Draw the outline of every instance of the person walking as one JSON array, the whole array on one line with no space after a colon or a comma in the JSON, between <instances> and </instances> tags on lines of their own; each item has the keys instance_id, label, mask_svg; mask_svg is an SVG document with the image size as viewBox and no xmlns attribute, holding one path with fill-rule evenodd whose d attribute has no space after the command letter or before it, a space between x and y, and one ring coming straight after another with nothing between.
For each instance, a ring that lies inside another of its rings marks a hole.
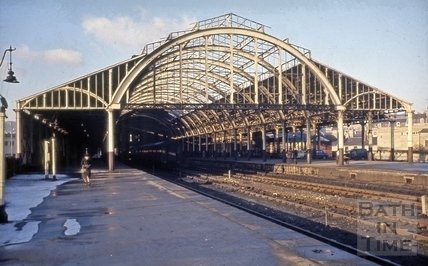
<instances>
[{"instance_id":1,"label":"person walking","mask_svg":"<svg viewBox=\"0 0 428 266\"><path fill-rule=\"evenodd\" d=\"M88 152L88 149L86 148L84 156L82 157L81 164L81 170L82 178L85 184L90 184L91 173L91 169L90 156Z\"/></svg>"}]
</instances>

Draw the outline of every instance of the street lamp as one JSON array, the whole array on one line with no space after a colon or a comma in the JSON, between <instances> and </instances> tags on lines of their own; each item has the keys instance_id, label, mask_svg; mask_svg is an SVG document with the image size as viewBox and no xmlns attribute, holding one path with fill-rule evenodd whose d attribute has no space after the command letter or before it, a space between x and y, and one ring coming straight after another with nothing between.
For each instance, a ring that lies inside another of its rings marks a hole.
<instances>
[{"instance_id":1,"label":"street lamp","mask_svg":"<svg viewBox=\"0 0 428 266\"><path fill-rule=\"evenodd\" d=\"M0 66L1 68L1 64L2 65L7 52L9 52L10 56L8 72L8 75L3 81L10 83L19 83L19 82L15 76L14 77L14 73L12 69L12 52L16 50L16 48L12 48L12 46L9 46L11 47L5 50L1 60Z\"/></svg>"},{"instance_id":2,"label":"street lamp","mask_svg":"<svg viewBox=\"0 0 428 266\"><path fill-rule=\"evenodd\" d=\"M5 187L6 171L5 154L4 147L5 125L6 110L8 106L6 99L0 94L0 223L8 223L8 216L5 209ZM5 50L0 63L0 68L8 51L10 54L10 59L8 71L8 76L3 81L11 83L19 83L14 75L12 68L12 52L17 49L12 47L11 45L10 48Z\"/></svg>"}]
</instances>

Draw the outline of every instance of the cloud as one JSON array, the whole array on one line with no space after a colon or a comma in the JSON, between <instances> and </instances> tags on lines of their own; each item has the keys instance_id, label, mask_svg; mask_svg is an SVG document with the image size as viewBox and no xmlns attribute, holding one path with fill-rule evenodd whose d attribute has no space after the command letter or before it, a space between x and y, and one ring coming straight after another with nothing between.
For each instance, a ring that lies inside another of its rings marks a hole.
<instances>
[{"instance_id":1,"label":"cloud","mask_svg":"<svg viewBox=\"0 0 428 266\"><path fill-rule=\"evenodd\" d=\"M189 28L191 23L195 22L197 20L184 17L178 19L174 19L157 17L147 20L143 17L139 20L135 20L128 16L118 16L113 18L99 17L89 17L83 20L82 26L86 34L94 37L97 41L108 44L118 49L128 49L132 52L140 51L146 44L157 41L166 36L171 32L185 30Z\"/></svg>"},{"instance_id":2,"label":"cloud","mask_svg":"<svg viewBox=\"0 0 428 266\"><path fill-rule=\"evenodd\" d=\"M30 59L35 60L39 60L47 63L54 64L80 65L83 62L81 53L73 50L69 50L60 48L42 51L36 51L32 50L27 46L25 45L19 49L19 56Z\"/></svg>"},{"instance_id":3,"label":"cloud","mask_svg":"<svg viewBox=\"0 0 428 266\"><path fill-rule=\"evenodd\" d=\"M49 62L56 63L65 63L70 64L77 65L82 63L82 58L80 52L75 51L71 50L61 49L56 49L52 50L44 51L43 55L44 59Z\"/></svg>"}]
</instances>

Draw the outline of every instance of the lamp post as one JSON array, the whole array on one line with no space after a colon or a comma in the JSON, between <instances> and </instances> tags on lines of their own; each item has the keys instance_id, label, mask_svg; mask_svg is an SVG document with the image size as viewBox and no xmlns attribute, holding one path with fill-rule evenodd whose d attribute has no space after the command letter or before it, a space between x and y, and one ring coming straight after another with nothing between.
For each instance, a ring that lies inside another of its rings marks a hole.
<instances>
[{"instance_id":1,"label":"lamp post","mask_svg":"<svg viewBox=\"0 0 428 266\"><path fill-rule=\"evenodd\" d=\"M390 147L391 145L390 152L390 160L393 161L395 160L395 142L394 138L395 138L394 134L394 130L395 120L393 116L391 116L390 119L390 127L391 131L390 136L391 138L391 142Z\"/></svg>"},{"instance_id":2,"label":"lamp post","mask_svg":"<svg viewBox=\"0 0 428 266\"><path fill-rule=\"evenodd\" d=\"M8 223L8 216L5 209L5 186L6 172L5 153L4 148L5 126L6 110L8 106L6 99L0 94L0 223ZM14 75L12 68L12 52L17 49L12 47L11 45L10 48L5 50L0 63L0 68L8 51L10 54L10 59L8 71L8 76L3 81L10 83L19 83Z\"/></svg>"}]
</instances>

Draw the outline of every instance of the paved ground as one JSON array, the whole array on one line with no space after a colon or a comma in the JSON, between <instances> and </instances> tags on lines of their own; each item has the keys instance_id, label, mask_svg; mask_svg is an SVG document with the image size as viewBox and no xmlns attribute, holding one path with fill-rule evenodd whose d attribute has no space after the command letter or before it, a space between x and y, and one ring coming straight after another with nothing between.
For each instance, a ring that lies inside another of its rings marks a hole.
<instances>
[{"instance_id":1,"label":"paved ground","mask_svg":"<svg viewBox=\"0 0 428 266\"><path fill-rule=\"evenodd\" d=\"M61 185L39 204L23 222L39 221L38 230L30 242L0 247L0 264L5 265L241 265L370 265L366 261L342 251L231 207L207 198L137 170L122 168L111 174L101 171L95 174L92 185L87 187L79 179Z\"/></svg>"}]
</instances>

